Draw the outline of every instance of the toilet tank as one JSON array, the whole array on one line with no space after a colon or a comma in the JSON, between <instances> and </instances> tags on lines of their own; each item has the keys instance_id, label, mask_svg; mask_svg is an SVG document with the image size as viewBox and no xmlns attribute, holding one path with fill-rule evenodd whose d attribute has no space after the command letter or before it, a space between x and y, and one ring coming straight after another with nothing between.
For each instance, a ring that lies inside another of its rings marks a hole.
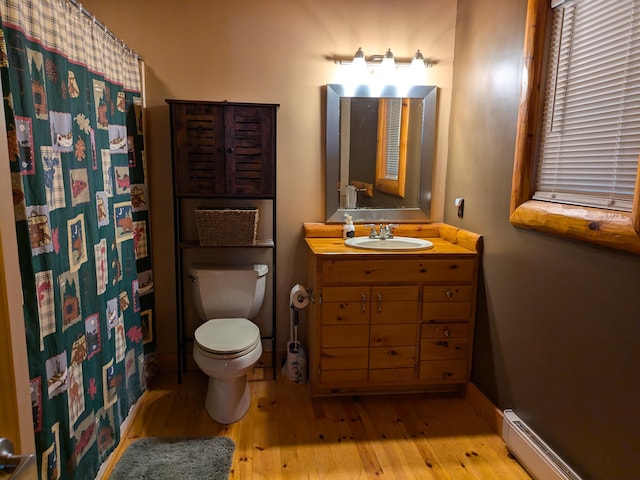
<instances>
[{"instance_id":1,"label":"toilet tank","mask_svg":"<svg viewBox=\"0 0 640 480\"><path fill-rule=\"evenodd\" d=\"M257 265L234 265L230 266L208 265L194 265L189 268L189 272L196 310L201 320L216 318L223 318L238 317L251 319L255 317L259 311L263 303L268 265L255 264Z\"/></svg>"}]
</instances>

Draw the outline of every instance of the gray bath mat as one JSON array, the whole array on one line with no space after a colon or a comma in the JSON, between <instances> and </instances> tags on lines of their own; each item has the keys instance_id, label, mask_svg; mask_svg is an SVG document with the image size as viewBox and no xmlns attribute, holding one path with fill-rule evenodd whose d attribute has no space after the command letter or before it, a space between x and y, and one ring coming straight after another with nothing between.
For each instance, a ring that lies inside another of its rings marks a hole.
<instances>
[{"instance_id":1,"label":"gray bath mat","mask_svg":"<svg viewBox=\"0 0 640 480\"><path fill-rule=\"evenodd\" d=\"M235 444L230 438L222 437L184 438L186 439L148 437L135 441L128 446L110 476L108 480L172 480L179 479L202 480L228 480Z\"/></svg>"}]
</instances>

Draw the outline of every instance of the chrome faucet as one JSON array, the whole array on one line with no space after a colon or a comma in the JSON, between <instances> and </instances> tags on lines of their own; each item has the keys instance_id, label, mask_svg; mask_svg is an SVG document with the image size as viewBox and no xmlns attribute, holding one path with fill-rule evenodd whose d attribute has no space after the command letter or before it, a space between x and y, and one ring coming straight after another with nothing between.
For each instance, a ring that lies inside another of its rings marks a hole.
<instances>
[{"instance_id":1,"label":"chrome faucet","mask_svg":"<svg viewBox=\"0 0 640 480\"><path fill-rule=\"evenodd\" d=\"M370 227L371 229L369 236L369 238L379 238L378 235L378 231L377 233L375 224L365 224L365 227Z\"/></svg>"},{"instance_id":2,"label":"chrome faucet","mask_svg":"<svg viewBox=\"0 0 640 480\"><path fill-rule=\"evenodd\" d=\"M382 224L380 227L379 239L389 239L394 237L393 233L393 229L399 226L396 224L390 224L383 226Z\"/></svg>"},{"instance_id":3,"label":"chrome faucet","mask_svg":"<svg viewBox=\"0 0 640 480\"><path fill-rule=\"evenodd\" d=\"M393 228L397 227L397 224L390 224L386 225L380 224L379 227L379 232L376 228L375 224L365 224L365 227L370 227L371 229L369 236L369 238L376 239L381 239L381 240L393 238Z\"/></svg>"}]
</instances>

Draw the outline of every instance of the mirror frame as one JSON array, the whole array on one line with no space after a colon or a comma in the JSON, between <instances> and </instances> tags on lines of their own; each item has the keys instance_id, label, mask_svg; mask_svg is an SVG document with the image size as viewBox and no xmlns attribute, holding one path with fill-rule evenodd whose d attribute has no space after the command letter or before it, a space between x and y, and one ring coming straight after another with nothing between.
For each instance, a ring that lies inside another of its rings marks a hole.
<instances>
[{"instance_id":1,"label":"mirror frame","mask_svg":"<svg viewBox=\"0 0 640 480\"><path fill-rule=\"evenodd\" d=\"M339 84L327 84L326 113L326 223L342 223L347 214L352 216L354 222L386 222L427 223L431 221L431 203L433 168L435 148L437 86L404 86L389 85L379 88L367 85L354 86ZM340 158L340 107L341 99L346 97L377 98L419 98L424 99L422 117L422 146L421 151L418 207L396 208L358 208L352 209L340 208L340 194L335 190L339 188Z\"/></svg>"}]
</instances>

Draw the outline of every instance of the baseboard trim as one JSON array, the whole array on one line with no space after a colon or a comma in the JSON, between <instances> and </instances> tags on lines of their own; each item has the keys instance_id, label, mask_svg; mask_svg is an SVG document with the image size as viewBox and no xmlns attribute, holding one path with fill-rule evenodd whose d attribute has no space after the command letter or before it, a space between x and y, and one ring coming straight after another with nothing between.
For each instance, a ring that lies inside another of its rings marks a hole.
<instances>
[{"instance_id":1,"label":"baseboard trim","mask_svg":"<svg viewBox=\"0 0 640 480\"><path fill-rule=\"evenodd\" d=\"M484 419L494 432L502 438L502 433L503 419L504 415L502 411L496 407L490 399L473 383L469 382L466 391L465 397L475 412Z\"/></svg>"}]
</instances>

